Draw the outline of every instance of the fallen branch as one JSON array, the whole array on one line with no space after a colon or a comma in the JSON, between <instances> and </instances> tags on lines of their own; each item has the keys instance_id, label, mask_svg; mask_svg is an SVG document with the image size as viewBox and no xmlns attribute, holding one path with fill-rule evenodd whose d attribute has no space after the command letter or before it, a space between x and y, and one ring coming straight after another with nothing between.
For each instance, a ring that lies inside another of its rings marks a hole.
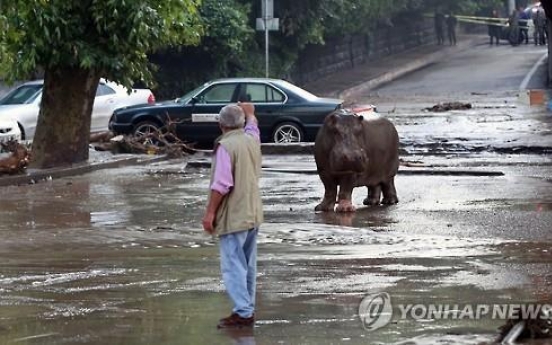
<instances>
[{"instance_id":1,"label":"fallen branch","mask_svg":"<svg viewBox=\"0 0 552 345\"><path fill-rule=\"evenodd\" d=\"M105 131L105 132L92 133L90 137L90 143L105 143L110 141L114 136L113 132L109 131Z\"/></svg>"},{"instance_id":2,"label":"fallen branch","mask_svg":"<svg viewBox=\"0 0 552 345\"><path fill-rule=\"evenodd\" d=\"M121 135L114 137L104 133L100 133L95 138L99 142L93 145L96 150L101 151L110 151L115 154L126 153L151 154L165 154L171 157L181 157L187 154L193 154L197 152L193 146L179 139L176 135L176 125L182 121L173 121L167 113L168 120L165 125L157 130L138 137L131 135ZM104 140L109 137L108 141Z\"/></svg>"}]
</instances>

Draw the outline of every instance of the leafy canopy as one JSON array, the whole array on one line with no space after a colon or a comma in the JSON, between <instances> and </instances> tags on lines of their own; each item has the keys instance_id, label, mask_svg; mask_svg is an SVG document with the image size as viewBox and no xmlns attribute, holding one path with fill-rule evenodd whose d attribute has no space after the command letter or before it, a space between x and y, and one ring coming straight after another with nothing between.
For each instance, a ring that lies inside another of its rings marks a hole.
<instances>
[{"instance_id":1,"label":"leafy canopy","mask_svg":"<svg viewBox=\"0 0 552 345\"><path fill-rule=\"evenodd\" d=\"M203 31L198 11L201 0L11 0L0 2L0 75L10 81L26 78L38 68L46 70L59 69L66 67L88 69L98 71L106 78L130 86L133 80L153 81L147 53L172 45L191 45L198 44Z\"/></svg>"}]
</instances>

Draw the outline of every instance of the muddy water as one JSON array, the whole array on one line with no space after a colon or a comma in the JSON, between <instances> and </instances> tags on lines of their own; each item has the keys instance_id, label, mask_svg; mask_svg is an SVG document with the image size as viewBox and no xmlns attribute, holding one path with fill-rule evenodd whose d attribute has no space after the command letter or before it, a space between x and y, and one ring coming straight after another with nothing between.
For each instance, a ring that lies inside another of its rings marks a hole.
<instances>
[{"instance_id":1,"label":"muddy water","mask_svg":"<svg viewBox=\"0 0 552 345\"><path fill-rule=\"evenodd\" d=\"M253 332L219 332L214 326L219 318L228 315L230 307L219 278L216 240L204 235L200 228L208 170L194 169L182 174L164 174L160 171L178 172L183 162L171 162L152 167L124 168L27 186L1 188L0 193L0 260L0 344L250 344L295 343L312 344L339 343L475 343L493 339L502 320L393 320L391 324L375 332L365 331L358 317L358 305L365 294L376 290L389 292L395 303L502 303L526 301L549 301L552 282L550 271L552 188L548 171L535 156L536 165L491 164L505 173L503 177L398 176L397 183L401 204L390 207L364 208L350 215L316 214L312 211L323 193L317 175L265 173L261 182L267 218L260 235L258 322ZM270 165L290 164L312 166L310 157L269 158ZM466 167L469 161L444 159L439 156L432 161ZM366 191L358 189L354 195L355 204L360 205ZM480 157L480 161L496 161L497 157Z\"/></svg>"}]
</instances>

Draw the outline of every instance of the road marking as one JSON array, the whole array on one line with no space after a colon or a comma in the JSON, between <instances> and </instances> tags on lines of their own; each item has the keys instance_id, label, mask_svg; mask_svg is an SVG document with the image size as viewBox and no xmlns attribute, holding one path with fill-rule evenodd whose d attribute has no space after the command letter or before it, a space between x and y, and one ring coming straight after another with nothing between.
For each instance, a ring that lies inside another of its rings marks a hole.
<instances>
[{"instance_id":1,"label":"road marking","mask_svg":"<svg viewBox=\"0 0 552 345\"><path fill-rule=\"evenodd\" d=\"M549 53L545 53L533 66L526 76L525 77L520 85L519 90L522 91L526 90L529 82L530 82L530 80L536 72L539 67L544 61L547 57Z\"/></svg>"}]
</instances>

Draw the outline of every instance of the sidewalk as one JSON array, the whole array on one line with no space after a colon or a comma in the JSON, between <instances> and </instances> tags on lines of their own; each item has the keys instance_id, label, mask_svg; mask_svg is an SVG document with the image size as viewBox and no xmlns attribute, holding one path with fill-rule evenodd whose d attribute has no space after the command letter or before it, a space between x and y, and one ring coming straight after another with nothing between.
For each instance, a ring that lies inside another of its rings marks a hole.
<instances>
[{"instance_id":1,"label":"sidewalk","mask_svg":"<svg viewBox=\"0 0 552 345\"><path fill-rule=\"evenodd\" d=\"M406 74L425 67L455 52L472 46L482 41L482 36L476 36L460 35L456 46L443 45L439 46L435 44L420 46L401 53L384 58L380 60L367 63L348 70L344 70L307 84L304 88L319 96L343 98L347 104L354 103L356 97ZM129 165L146 164L166 159L166 157L154 157L148 156L140 157L124 155L109 155L91 152L89 161L75 166L34 171L27 171L27 175L0 176L0 187L11 185L32 184L44 180L53 179L82 174L101 169L112 168ZM310 149L303 144L281 146L268 144L263 146L263 153L268 154L291 153L289 152L302 153Z\"/></svg>"},{"instance_id":2,"label":"sidewalk","mask_svg":"<svg viewBox=\"0 0 552 345\"><path fill-rule=\"evenodd\" d=\"M459 35L456 46L430 44L417 47L404 52L380 59L376 61L371 61L348 70L341 71L328 76L305 85L304 88L319 96L330 97L335 97L344 99L346 103L354 103L356 97L404 75L423 68L456 52L478 44L483 41L483 36L479 35Z\"/></svg>"}]
</instances>

